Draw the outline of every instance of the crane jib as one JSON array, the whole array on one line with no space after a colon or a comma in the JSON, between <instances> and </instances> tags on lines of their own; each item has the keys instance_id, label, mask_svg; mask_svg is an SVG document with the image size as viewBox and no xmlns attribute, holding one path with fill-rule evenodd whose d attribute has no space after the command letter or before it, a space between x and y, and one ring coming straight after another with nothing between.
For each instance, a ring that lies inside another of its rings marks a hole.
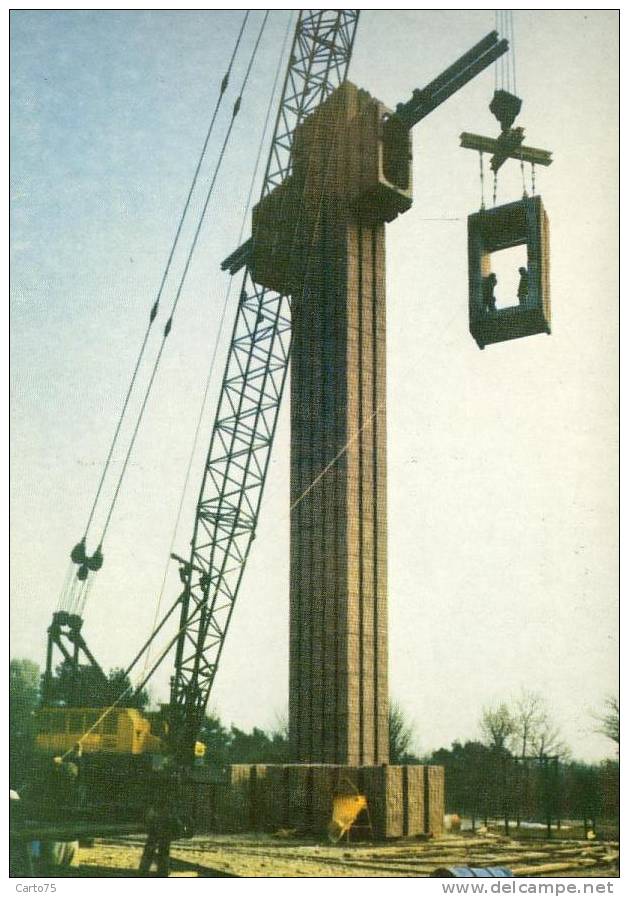
<instances>
[{"instance_id":1,"label":"crane jib","mask_svg":"<svg viewBox=\"0 0 629 897\"><path fill-rule=\"evenodd\" d=\"M191 761L197 732L203 717L255 530L290 356L291 322L289 297L255 284L248 268L247 243L235 252L230 271L246 268L197 507L190 560L181 567L185 585L181 598L181 615L171 692L172 731L177 741L173 746L180 760ZM262 189L263 197L282 184L290 174L292 141L296 126L344 81L351 57L359 10L301 10L298 19Z\"/></svg>"}]
</instances>

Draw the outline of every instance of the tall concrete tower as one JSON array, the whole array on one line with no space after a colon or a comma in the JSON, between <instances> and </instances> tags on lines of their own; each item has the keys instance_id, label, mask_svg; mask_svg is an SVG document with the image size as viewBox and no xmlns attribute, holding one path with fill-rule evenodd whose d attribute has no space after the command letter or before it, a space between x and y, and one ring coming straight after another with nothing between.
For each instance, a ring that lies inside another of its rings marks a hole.
<instances>
[{"instance_id":1,"label":"tall concrete tower","mask_svg":"<svg viewBox=\"0 0 629 897\"><path fill-rule=\"evenodd\" d=\"M411 206L410 131L384 129L385 110L378 101L346 82L295 132L293 173L286 183L260 204L254 212L255 279L292 295L293 335L291 377L291 499L289 728L292 758L295 762L377 765L388 762L386 444L386 368L385 241L384 224Z\"/></svg>"},{"instance_id":2,"label":"tall concrete tower","mask_svg":"<svg viewBox=\"0 0 629 897\"><path fill-rule=\"evenodd\" d=\"M264 775L272 777L274 793L286 795L285 822L320 829L328 823L333 793L348 782L367 796L375 831L386 837L440 830L443 813L443 770L436 767L388 767L387 534L386 479L386 367L385 224L412 205L410 131L397 119L390 119L382 104L346 81L295 131L291 175L254 209L251 270L254 281L292 297L291 418L290 670L289 727L292 764L279 773L268 768Z\"/></svg>"}]
</instances>

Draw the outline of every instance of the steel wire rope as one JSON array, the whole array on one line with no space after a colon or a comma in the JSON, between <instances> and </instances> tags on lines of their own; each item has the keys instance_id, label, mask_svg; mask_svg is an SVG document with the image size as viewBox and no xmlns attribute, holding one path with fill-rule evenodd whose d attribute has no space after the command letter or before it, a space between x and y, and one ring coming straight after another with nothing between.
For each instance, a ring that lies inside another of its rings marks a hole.
<instances>
[{"instance_id":1,"label":"steel wire rope","mask_svg":"<svg viewBox=\"0 0 629 897\"><path fill-rule=\"evenodd\" d=\"M180 216L156 297L152 305L148 323L135 364L132 375L105 462L83 534L83 542L85 542L93 519L112 458L146 348L153 323L157 315L160 302L191 201L214 127L229 80L249 14L247 9L230 58L227 70L220 84L219 93L187 196ZM58 609L62 609L68 584L65 584L59 599ZM71 559L68 570L72 573L73 563Z\"/></svg>"},{"instance_id":2,"label":"steel wire rope","mask_svg":"<svg viewBox=\"0 0 629 897\"><path fill-rule=\"evenodd\" d=\"M310 244L307 248L304 281L301 291L302 301L308 291L307 284L310 273L310 261L318 227L325 189L331 168L330 163L333 159L339 134L338 129L327 153L324 170L323 188L320 194L316 217L313 229ZM301 216L305 207L305 197L313 162L312 156L308 164L308 171L304 181L299 207L291 240L291 256L295 247L301 221ZM206 625L197 633L197 642L204 642L215 611L219 588L214 591L209 607ZM241 489L239 501L234 513L230 537L233 537L240 512L244 491ZM251 545L250 538L245 549L245 554L238 577L236 591L238 590ZM204 591L204 597L198 602L197 607L204 609L204 616L208 606L209 596L209 586ZM224 551L223 558L217 578L219 582L223 578L228 555ZM213 541L207 570L212 570L214 559L216 541ZM248 353L244 377L247 376L253 352L253 342ZM229 624L235 602L232 600L225 623L225 632ZM194 675L198 673L200 658L198 652L195 658ZM282 201L282 211L279 217L283 219L283 213L289 198L287 194ZM193 546L196 541L199 519L197 514L193 539ZM238 418L244 397L242 393L235 417ZM203 495L207 471L207 466L205 473L200 495L199 504ZM217 665L222 651L222 642L218 649L215 665ZM340 28L341 12L337 12L336 28ZM331 63L330 57L323 82L325 84ZM254 432L260 412L258 407L253 428ZM245 469L245 477L249 468L250 460L249 455ZM231 453L235 439L235 430L231 438ZM262 391L268 375L268 369L264 376ZM245 272L243 283L243 291L246 282L247 272ZM279 318L279 303L276 318ZM274 427L278 421L276 416ZM292 315L292 301L290 305Z\"/></svg>"},{"instance_id":3,"label":"steel wire rope","mask_svg":"<svg viewBox=\"0 0 629 897\"><path fill-rule=\"evenodd\" d=\"M504 86L504 60L502 55L498 61L499 71L499 87L501 90ZM503 33L502 16L502 12L500 9L497 14L498 18L498 29L499 35Z\"/></svg>"},{"instance_id":4,"label":"steel wire rope","mask_svg":"<svg viewBox=\"0 0 629 897\"><path fill-rule=\"evenodd\" d=\"M105 536L119 493L154 381L161 359L166 340L170 332L173 316L178 303L208 206L231 132L235 118L240 108L240 103L268 16L268 10L261 25L261 27L240 92L235 104L230 123L201 214L191 247L165 329L162 340L140 410L113 498L99 542L98 550L101 550ZM83 581L78 593L74 593L74 610L79 608L82 614L91 588L91 579ZM243 22L239 40L244 29ZM188 204L192 193L192 187L188 199ZM194 177L198 176L199 165Z\"/></svg>"},{"instance_id":5,"label":"steel wire rope","mask_svg":"<svg viewBox=\"0 0 629 897\"><path fill-rule=\"evenodd\" d=\"M331 169L330 162L334 159L336 155L338 135L338 130L329 149L326 161L323 183L323 188L320 195L314 227L312 233L312 239L309 247L305 269L304 285L301 291L302 297L302 301L309 291L308 282L313 273L310 265L312 249L313 249L322 209L325 188ZM211 621L215 610L216 602L218 595L218 589L216 589L211 602L209 616L207 624L204 629L202 639L199 635L196 641L201 641L205 639ZM245 566L251 545L251 540L249 540L245 553L244 559L240 567L236 588L233 592L237 592L244 573ZM232 601L224 625L224 631L227 630L233 612L235 601ZM354 437L349 440L348 445L363 431L365 427L375 416L379 409L377 409ZM241 495L232 526L232 535L235 529L242 500L242 495ZM218 648L214 666L217 666L223 649L224 639L220 643ZM225 553L223 560L218 576L219 581L224 573L227 557ZM206 594L205 598L199 602L199 606L205 606L208 602L209 594ZM195 657L195 666L198 668L200 657ZM209 688L206 697L206 703L209 696ZM339 457L344 453L342 449ZM211 562L208 568L211 569ZM303 203L303 193L302 195L302 205ZM295 319L293 316L293 324Z\"/></svg>"},{"instance_id":6,"label":"steel wire rope","mask_svg":"<svg viewBox=\"0 0 629 897\"><path fill-rule=\"evenodd\" d=\"M234 105L230 121L216 164L211 181L186 260L184 267L164 330L163 336L145 392L121 471L103 527L99 544L103 544L120 492L123 481L152 389L164 349L167 338L171 331L173 320L183 289L209 204L226 151L237 115L240 110L243 96L266 24L269 13L268 9L264 15L239 93Z\"/></svg>"},{"instance_id":7,"label":"steel wire rope","mask_svg":"<svg viewBox=\"0 0 629 897\"><path fill-rule=\"evenodd\" d=\"M214 343L213 351L208 372L185 476L169 549L157 602L152 628L155 630L164 593L173 550L175 543L183 509L184 500L187 493L192 467L198 444L201 426L205 411L219 345L225 321L226 313L234 282L234 275L230 275L222 306L217 334ZM291 11L287 24L264 121L264 125L252 174L236 245L240 247L245 228L261 160L282 65L293 18ZM145 659L144 674L150 661L150 648Z\"/></svg>"},{"instance_id":8,"label":"steel wire rope","mask_svg":"<svg viewBox=\"0 0 629 897\"><path fill-rule=\"evenodd\" d=\"M499 64L499 60L496 60L494 64L494 90L497 91L498 89L498 78ZM494 22L495 30L499 35L499 15L498 10L494 10Z\"/></svg>"},{"instance_id":9,"label":"steel wire rope","mask_svg":"<svg viewBox=\"0 0 629 897\"><path fill-rule=\"evenodd\" d=\"M66 599L70 586L73 581L72 574L74 567L73 562L69 559L62 587L59 593L56 609L57 612L65 608L63 606Z\"/></svg>"},{"instance_id":10,"label":"steel wire rope","mask_svg":"<svg viewBox=\"0 0 629 897\"><path fill-rule=\"evenodd\" d=\"M517 95L516 65L516 53L515 30L515 17L513 9L511 12L511 25L510 48L510 54L512 66L513 86L513 93Z\"/></svg>"},{"instance_id":11,"label":"steel wire rope","mask_svg":"<svg viewBox=\"0 0 629 897\"><path fill-rule=\"evenodd\" d=\"M504 90L506 86L506 82L505 71L506 73L504 54L501 54L500 58L497 60L496 65L499 66L498 72L499 70L498 83L499 89ZM496 13L497 30L500 35L504 36L505 32L505 10L497 10Z\"/></svg>"},{"instance_id":12,"label":"steel wire rope","mask_svg":"<svg viewBox=\"0 0 629 897\"><path fill-rule=\"evenodd\" d=\"M85 538L89 529L102 488L121 426L147 343L151 327L158 313L159 304L178 244L182 229L198 179L201 167L206 155L207 149L229 80L233 64L239 47L249 14L247 10L234 46L227 71L220 85L219 94L196 166L188 193L180 216L156 297L150 312L149 321L124 402L104 468L84 533Z\"/></svg>"}]
</instances>

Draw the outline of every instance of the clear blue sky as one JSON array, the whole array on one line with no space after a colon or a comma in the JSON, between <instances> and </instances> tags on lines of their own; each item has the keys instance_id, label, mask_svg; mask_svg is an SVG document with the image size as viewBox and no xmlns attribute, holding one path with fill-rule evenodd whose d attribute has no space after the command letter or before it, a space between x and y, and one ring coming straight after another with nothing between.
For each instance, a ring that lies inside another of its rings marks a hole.
<instances>
[{"instance_id":1,"label":"clear blue sky","mask_svg":"<svg viewBox=\"0 0 629 897\"><path fill-rule=\"evenodd\" d=\"M496 134L497 124L487 109L494 87L493 71L480 76L414 131L414 207L387 229L390 637L391 692L415 721L420 750L475 736L481 706L517 694L522 685L542 692L576 755L592 760L612 754L589 717L617 687L616 487L617 179L617 15L612 11L516 12L517 85L528 143L552 149L556 163L536 178L551 220L553 334L478 350L467 331L466 216L479 206L478 158L457 146L461 130ZM237 12L19 11L12 13L12 654L43 662L46 631L63 579L69 550L80 537L190 179L242 14ZM219 262L236 244L247 188L288 13L273 11L149 408L86 613L85 635L103 666L124 665L150 629L226 284ZM271 724L287 703L288 549L288 425L283 408L262 518L211 703L224 718L245 727ZM493 27L493 13L480 11L364 11L349 78L390 105L407 98ZM198 454L175 549L186 555L206 438ZM499 202L521 193L518 165L499 179ZM212 392L214 404L227 344L222 335ZM171 568L164 600L170 604L178 592L177 570ZM262 12L253 12L244 43L250 50ZM166 698L169 669L155 680L155 696ZM216 133L223 135L230 114L227 106ZM203 431L209 434L214 407L207 412Z\"/></svg>"}]
</instances>

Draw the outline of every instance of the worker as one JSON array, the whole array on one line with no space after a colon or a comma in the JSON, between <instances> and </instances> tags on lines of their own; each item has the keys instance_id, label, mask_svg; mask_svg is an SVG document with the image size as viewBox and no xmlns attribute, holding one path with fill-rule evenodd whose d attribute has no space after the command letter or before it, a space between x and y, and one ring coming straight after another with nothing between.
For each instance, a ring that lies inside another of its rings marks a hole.
<instances>
[{"instance_id":1,"label":"worker","mask_svg":"<svg viewBox=\"0 0 629 897\"><path fill-rule=\"evenodd\" d=\"M483 303L484 309L487 313L496 312L496 299L494 294L494 290L497 283L497 277L495 273L491 272L490 274L483 278L482 288L483 292Z\"/></svg>"},{"instance_id":2,"label":"worker","mask_svg":"<svg viewBox=\"0 0 629 897\"><path fill-rule=\"evenodd\" d=\"M66 762L60 757L55 757L44 784L44 791L42 805L46 818L54 823L66 821L68 810L76 805L78 774L78 766L74 763ZM79 844L77 839L66 841L42 841L40 855L43 874L56 875L62 874L65 869L79 866Z\"/></svg>"},{"instance_id":3,"label":"worker","mask_svg":"<svg viewBox=\"0 0 629 897\"><path fill-rule=\"evenodd\" d=\"M146 813L147 833L147 838L141 859L139 871L141 875L149 875L154 862L156 866L156 876L161 877L168 877L170 862L170 846L172 841L183 836L186 832L186 825L177 811L176 804L176 782L167 776L161 776L156 782L153 791L153 799Z\"/></svg>"},{"instance_id":4,"label":"worker","mask_svg":"<svg viewBox=\"0 0 629 897\"><path fill-rule=\"evenodd\" d=\"M65 758L65 762L73 764L77 769L77 777L74 792L75 790L76 805L79 807L84 807L87 801L86 795L85 774L82 742L76 742L72 750Z\"/></svg>"},{"instance_id":5,"label":"worker","mask_svg":"<svg viewBox=\"0 0 629 897\"><path fill-rule=\"evenodd\" d=\"M66 762L74 763L76 765L80 775L81 768L83 755L83 751L81 741L75 743L73 750L69 752L65 758Z\"/></svg>"},{"instance_id":6,"label":"worker","mask_svg":"<svg viewBox=\"0 0 629 897\"><path fill-rule=\"evenodd\" d=\"M526 267L520 267L519 269L520 279L517 292L517 297L520 304L525 304L529 291L528 271Z\"/></svg>"}]
</instances>

